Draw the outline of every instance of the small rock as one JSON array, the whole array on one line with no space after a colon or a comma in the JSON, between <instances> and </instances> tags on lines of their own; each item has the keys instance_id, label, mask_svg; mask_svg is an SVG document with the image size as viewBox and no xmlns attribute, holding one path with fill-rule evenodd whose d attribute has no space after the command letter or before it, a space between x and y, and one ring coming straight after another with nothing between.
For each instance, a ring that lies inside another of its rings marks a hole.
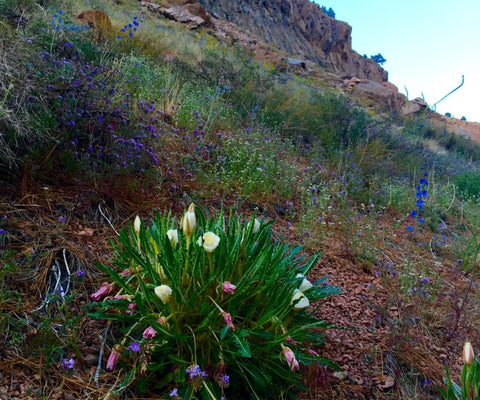
<instances>
[{"instance_id":1,"label":"small rock","mask_svg":"<svg viewBox=\"0 0 480 400\"><path fill-rule=\"evenodd\" d=\"M339 380L346 380L344 379L348 378L348 373L344 371L336 371L332 373L332 377Z\"/></svg>"}]
</instances>

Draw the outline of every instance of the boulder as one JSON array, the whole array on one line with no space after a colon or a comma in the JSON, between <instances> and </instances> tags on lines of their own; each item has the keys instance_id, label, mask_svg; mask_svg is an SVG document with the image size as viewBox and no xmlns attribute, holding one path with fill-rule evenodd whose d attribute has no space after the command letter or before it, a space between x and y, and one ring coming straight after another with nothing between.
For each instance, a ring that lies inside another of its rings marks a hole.
<instances>
[{"instance_id":1,"label":"boulder","mask_svg":"<svg viewBox=\"0 0 480 400\"><path fill-rule=\"evenodd\" d=\"M385 85L381 83L369 80L363 80L355 85L352 92L354 96L371 102L373 106L380 112L384 112L399 111L404 107L406 100L404 96L400 94L389 85ZM397 88L393 85L392 85L395 89Z\"/></svg>"},{"instance_id":2,"label":"boulder","mask_svg":"<svg viewBox=\"0 0 480 400\"><path fill-rule=\"evenodd\" d=\"M305 61L293 58L286 58L287 64L290 66L305 70L307 69L307 67Z\"/></svg>"},{"instance_id":3,"label":"boulder","mask_svg":"<svg viewBox=\"0 0 480 400\"><path fill-rule=\"evenodd\" d=\"M347 89L351 90L354 87L359 83L363 81L357 77L353 76L354 77L344 79L343 83L347 88Z\"/></svg>"},{"instance_id":4,"label":"boulder","mask_svg":"<svg viewBox=\"0 0 480 400\"><path fill-rule=\"evenodd\" d=\"M191 13L189 10L181 6L173 6L173 7L162 9L162 13L166 18L188 25L191 29L195 29L201 26L207 25L207 21L204 19Z\"/></svg>"},{"instance_id":5,"label":"boulder","mask_svg":"<svg viewBox=\"0 0 480 400\"><path fill-rule=\"evenodd\" d=\"M141 6L147 7L151 11L160 13L166 18L188 25L191 29L195 29L201 26L206 26L211 24L211 18L202 5L195 0L167 0L161 4L153 3L149 1L140 1Z\"/></svg>"},{"instance_id":6,"label":"boulder","mask_svg":"<svg viewBox=\"0 0 480 400\"><path fill-rule=\"evenodd\" d=\"M428 107L428 105L423 99L419 98L414 98L416 99L407 102L404 106L402 110L403 115L417 114L420 113L424 112Z\"/></svg>"}]
</instances>

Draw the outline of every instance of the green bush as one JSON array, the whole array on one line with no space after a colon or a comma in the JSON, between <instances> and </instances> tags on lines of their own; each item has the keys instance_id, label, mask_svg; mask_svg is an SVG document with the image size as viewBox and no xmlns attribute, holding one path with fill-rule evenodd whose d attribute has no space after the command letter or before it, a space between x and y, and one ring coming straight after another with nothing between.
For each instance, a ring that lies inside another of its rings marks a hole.
<instances>
[{"instance_id":1,"label":"green bush","mask_svg":"<svg viewBox=\"0 0 480 400\"><path fill-rule=\"evenodd\" d=\"M463 174L456 176L453 180L456 187L461 196L468 198L480 198L480 173L477 171L470 171Z\"/></svg>"},{"instance_id":2,"label":"green bush","mask_svg":"<svg viewBox=\"0 0 480 400\"><path fill-rule=\"evenodd\" d=\"M305 262L299 255L299 248L290 248L282 243L271 241L271 223L261 223L255 219L243 221L232 215L208 219L201 213L195 214L193 203L180 222L181 230L174 229L179 225L170 215L160 215L147 227L137 218L133 226L121 232L115 250L114 267L100 266L111 278L91 298L102 301L93 317L113 320L117 339L107 363L107 369L122 368L125 380L115 389L120 391L136 379L138 390L145 389L146 382L154 382L159 393L192 400L198 391L203 399L218 399L228 393L229 399L246 392L256 399L277 399L302 382L300 370L315 363L335 365L315 354L313 347L323 343L323 331L330 325L313 317L314 310L306 306L339 291L327 285L324 278L312 284L304 277L318 260L318 254Z\"/></svg>"}]
</instances>

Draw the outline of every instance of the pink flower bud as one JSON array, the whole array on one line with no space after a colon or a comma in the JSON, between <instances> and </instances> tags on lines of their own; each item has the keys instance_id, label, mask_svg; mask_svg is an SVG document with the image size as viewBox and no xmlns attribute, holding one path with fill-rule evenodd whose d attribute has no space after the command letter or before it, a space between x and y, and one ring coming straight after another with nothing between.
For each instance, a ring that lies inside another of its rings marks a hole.
<instances>
[{"instance_id":1,"label":"pink flower bud","mask_svg":"<svg viewBox=\"0 0 480 400\"><path fill-rule=\"evenodd\" d=\"M295 345L296 344L292 337L291 336L287 336L285 339L287 342L293 345Z\"/></svg>"},{"instance_id":2,"label":"pink flower bud","mask_svg":"<svg viewBox=\"0 0 480 400\"><path fill-rule=\"evenodd\" d=\"M160 316L157 320L160 324L161 325L167 328L169 328L170 327L166 319L162 316Z\"/></svg>"},{"instance_id":3,"label":"pink flower bud","mask_svg":"<svg viewBox=\"0 0 480 400\"><path fill-rule=\"evenodd\" d=\"M310 355L318 357L320 355L312 349L308 349L308 352Z\"/></svg>"},{"instance_id":4,"label":"pink flower bud","mask_svg":"<svg viewBox=\"0 0 480 400\"><path fill-rule=\"evenodd\" d=\"M282 346L283 350L282 351L283 356L285 357L286 361L292 372L295 372L299 370L299 364L295 357L295 355L292 350L288 347Z\"/></svg>"},{"instance_id":5,"label":"pink flower bud","mask_svg":"<svg viewBox=\"0 0 480 400\"><path fill-rule=\"evenodd\" d=\"M114 370L119 359L120 355L118 351L119 351L119 347L115 345L109 357L107 362L106 369L112 371Z\"/></svg>"},{"instance_id":6,"label":"pink flower bud","mask_svg":"<svg viewBox=\"0 0 480 400\"><path fill-rule=\"evenodd\" d=\"M230 313L222 311L224 312L221 313L224 319L226 324L227 324L228 328L234 330L234 326L232 322L232 318Z\"/></svg>"},{"instance_id":7,"label":"pink flower bud","mask_svg":"<svg viewBox=\"0 0 480 400\"><path fill-rule=\"evenodd\" d=\"M103 282L98 290L90 296L93 301L98 301L100 300L111 292L113 288L111 284L107 282Z\"/></svg>"},{"instance_id":8,"label":"pink flower bud","mask_svg":"<svg viewBox=\"0 0 480 400\"><path fill-rule=\"evenodd\" d=\"M234 294L236 290L236 285L233 284L228 281L224 281L222 285L222 289L225 293Z\"/></svg>"},{"instance_id":9,"label":"pink flower bud","mask_svg":"<svg viewBox=\"0 0 480 400\"><path fill-rule=\"evenodd\" d=\"M157 331L152 327L151 326L147 327L143 333L143 338L147 339L151 339L155 337L157 335Z\"/></svg>"}]
</instances>

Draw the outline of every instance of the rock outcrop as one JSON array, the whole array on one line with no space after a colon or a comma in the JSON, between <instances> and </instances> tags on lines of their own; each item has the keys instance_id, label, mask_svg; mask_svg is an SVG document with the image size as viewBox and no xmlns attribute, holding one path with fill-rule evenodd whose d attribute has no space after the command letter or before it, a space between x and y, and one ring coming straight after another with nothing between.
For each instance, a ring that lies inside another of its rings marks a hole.
<instances>
[{"instance_id":1,"label":"rock outcrop","mask_svg":"<svg viewBox=\"0 0 480 400\"><path fill-rule=\"evenodd\" d=\"M399 93L396 86L388 82L379 83L371 80L363 80L359 82L356 82L354 86L350 86L352 80L350 80L345 83L351 88L353 96L361 98L370 102L375 109L380 112L389 112L401 110L405 105L406 101L406 97Z\"/></svg>"},{"instance_id":2,"label":"rock outcrop","mask_svg":"<svg viewBox=\"0 0 480 400\"><path fill-rule=\"evenodd\" d=\"M140 5L147 8L152 12L161 14L165 17L174 21L182 23L186 25L191 29L195 29L201 26L206 26L210 25L211 21L210 15L206 11L201 4L194 0L165 0L160 3L155 3L147 0L145 1L140 1Z\"/></svg>"},{"instance_id":3,"label":"rock outcrop","mask_svg":"<svg viewBox=\"0 0 480 400\"><path fill-rule=\"evenodd\" d=\"M428 107L428 105L423 99L419 98L416 98L406 103L402 111L403 115L418 114L424 112Z\"/></svg>"},{"instance_id":4,"label":"rock outcrop","mask_svg":"<svg viewBox=\"0 0 480 400\"><path fill-rule=\"evenodd\" d=\"M305 0L199 0L200 4L214 17L234 23L254 35L269 43L273 44L296 58L312 61L343 75L349 74L365 79L381 82L388 80L387 72L371 59L365 58L351 49L351 28L347 23L339 21L324 14L318 5Z\"/></svg>"}]
</instances>

